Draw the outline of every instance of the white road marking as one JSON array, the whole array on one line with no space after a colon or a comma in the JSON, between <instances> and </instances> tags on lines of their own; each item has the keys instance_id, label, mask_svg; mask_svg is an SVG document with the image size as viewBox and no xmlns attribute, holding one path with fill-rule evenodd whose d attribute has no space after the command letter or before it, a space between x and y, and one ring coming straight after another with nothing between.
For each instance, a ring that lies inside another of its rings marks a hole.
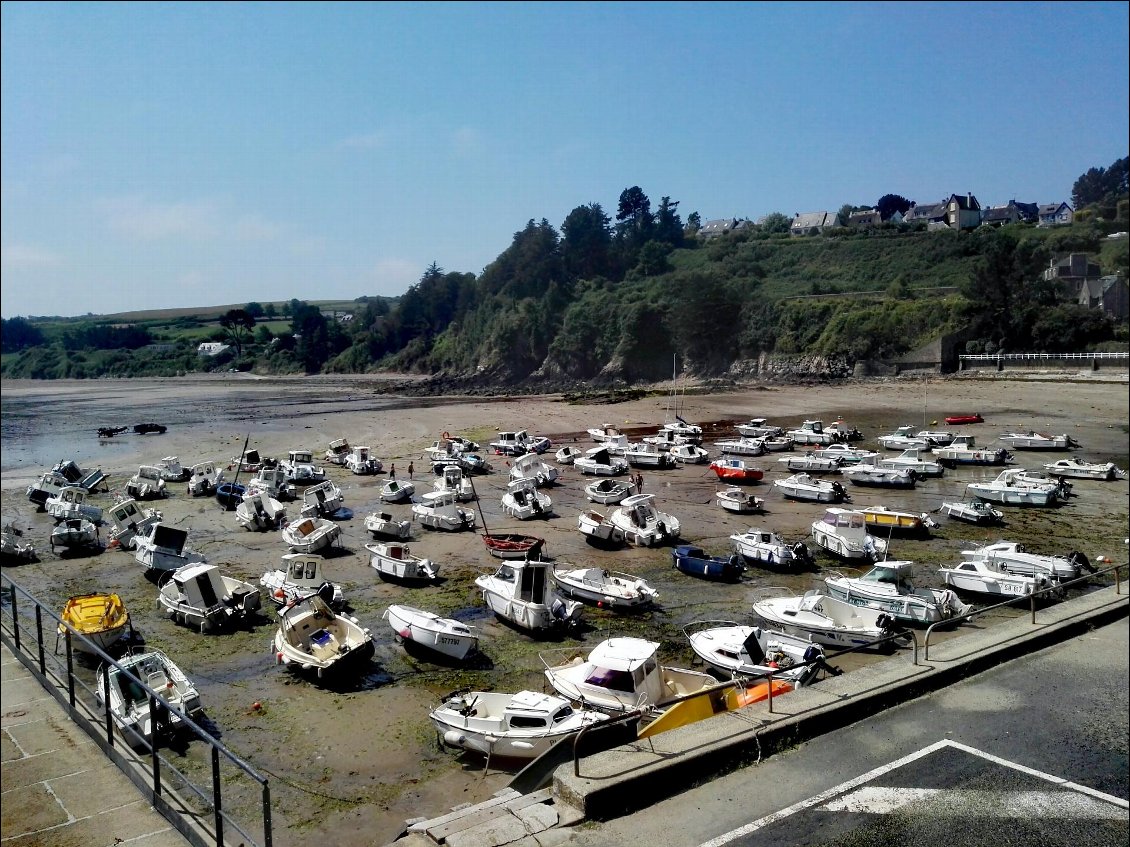
<instances>
[{"instance_id":1,"label":"white road marking","mask_svg":"<svg viewBox=\"0 0 1130 847\"><path fill-rule=\"evenodd\" d=\"M928 811L934 813L941 811L948 814L997 818L1049 818L1064 817L1130 821L1130 811L1072 791L1003 791L896 788L865 786L821 806L821 810L859 813L888 814L910 804L931 802Z\"/></svg>"}]
</instances>

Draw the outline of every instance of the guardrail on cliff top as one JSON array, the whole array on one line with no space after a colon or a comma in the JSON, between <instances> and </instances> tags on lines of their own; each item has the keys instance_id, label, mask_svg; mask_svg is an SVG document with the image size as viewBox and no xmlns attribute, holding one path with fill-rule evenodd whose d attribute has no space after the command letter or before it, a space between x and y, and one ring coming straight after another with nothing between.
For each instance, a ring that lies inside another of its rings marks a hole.
<instances>
[{"instance_id":1,"label":"guardrail on cliff top","mask_svg":"<svg viewBox=\"0 0 1130 847\"><path fill-rule=\"evenodd\" d=\"M1125 361L1130 359L1130 352L1093 352L1091 353L1022 353L1000 354L963 354L958 357L962 365L966 363L990 362L996 364L1015 362L1069 360L1093 362L1102 361Z\"/></svg>"}]
</instances>

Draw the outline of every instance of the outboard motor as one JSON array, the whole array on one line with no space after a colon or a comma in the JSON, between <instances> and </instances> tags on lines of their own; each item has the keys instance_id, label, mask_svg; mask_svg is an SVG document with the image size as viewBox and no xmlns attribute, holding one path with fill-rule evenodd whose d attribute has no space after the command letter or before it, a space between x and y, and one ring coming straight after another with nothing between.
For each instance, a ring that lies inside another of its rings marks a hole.
<instances>
[{"instance_id":1,"label":"outboard motor","mask_svg":"<svg viewBox=\"0 0 1130 847\"><path fill-rule=\"evenodd\" d=\"M1087 557L1081 551L1072 551L1068 556L1068 560L1075 566L1092 574L1097 572L1097 568L1092 565Z\"/></svg>"}]
</instances>

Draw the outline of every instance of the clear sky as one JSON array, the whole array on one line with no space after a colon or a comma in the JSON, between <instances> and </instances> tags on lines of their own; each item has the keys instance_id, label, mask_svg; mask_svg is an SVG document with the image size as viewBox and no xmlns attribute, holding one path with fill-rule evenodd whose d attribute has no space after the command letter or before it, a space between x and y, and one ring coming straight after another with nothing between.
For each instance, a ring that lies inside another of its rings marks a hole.
<instances>
[{"instance_id":1,"label":"clear sky","mask_svg":"<svg viewBox=\"0 0 1130 847\"><path fill-rule=\"evenodd\" d=\"M3 3L0 43L2 315L12 317L401 294L435 261L444 271L481 272L531 218L559 226L574 207L596 202L613 218L621 190L638 184L656 207L664 194L678 201L682 218L757 217L871 204L888 192L923 203L970 191L984 204L1068 201L1077 176L1126 156L1130 145L1130 25L1127 2L1029 3L316 3Z\"/></svg>"}]
</instances>

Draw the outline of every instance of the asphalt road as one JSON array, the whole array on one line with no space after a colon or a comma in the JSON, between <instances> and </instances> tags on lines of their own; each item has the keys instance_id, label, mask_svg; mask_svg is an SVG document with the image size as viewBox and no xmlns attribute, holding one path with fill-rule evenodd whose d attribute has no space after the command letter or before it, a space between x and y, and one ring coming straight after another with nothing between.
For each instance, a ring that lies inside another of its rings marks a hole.
<instances>
[{"instance_id":1,"label":"asphalt road","mask_svg":"<svg viewBox=\"0 0 1130 847\"><path fill-rule=\"evenodd\" d=\"M575 847L658 845L669 847L781 847L828 845L851 847L1026 845L1077 847L1127 844L1130 837L1130 798L1128 674L1128 624L1125 620L995 669L697 787L629 816L578 828L568 842Z\"/></svg>"}]
</instances>

